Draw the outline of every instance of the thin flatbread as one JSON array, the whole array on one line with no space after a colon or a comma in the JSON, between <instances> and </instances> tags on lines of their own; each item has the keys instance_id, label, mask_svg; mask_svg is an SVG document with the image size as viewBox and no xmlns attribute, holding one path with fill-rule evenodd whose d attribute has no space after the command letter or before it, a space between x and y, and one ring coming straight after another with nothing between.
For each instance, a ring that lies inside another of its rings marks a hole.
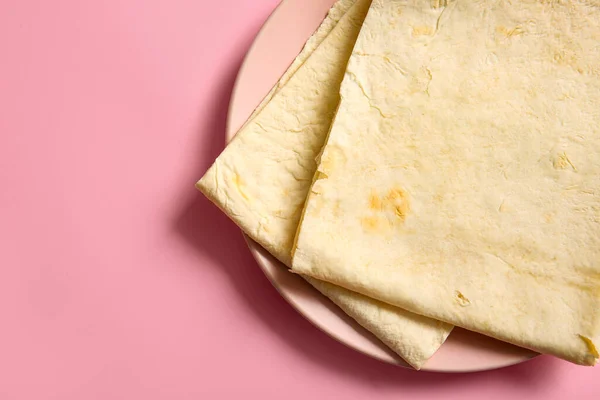
<instances>
[{"instance_id":1,"label":"thin flatbread","mask_svg":"<svg viewBox=\"0 0 600 400\"><path fill-rule=\"evenodd\" d=\"M305 50L299 57L305 58L294 73L286 75L287 81L277 89L245 125L198 183L197 187L251 237L287 266L291 264L291 250L301 213L316 167L315 158L321 150L339 100L339 88L349 56L369 6L370 0L356 0L354 4L316 48ZM414 367L418 369L431 357L448 336L452 326L410 313L336 286L308 278L309 282Z\"/></svg>"},{"instance_id":2,"label":"thin flatbread","mask_svg":"<svg viewBox=\"0 0 600 400\"><path fill-rule=\"evenodd\" d=\"M300 52L277 82L251 114L244 126L250 122L264 107L279 90L288 82L290 78L302 65L335 27L339 21L355 3L357 0L338 0L333 5L320 25L307 41Z\"/></svg>"},{"instance_id":3,"label":"thin flatbread","mask_svg":"<svg viewBox=\"0 0 600 400\"><path fill-rule=\"evenodd\" d=\"M294 252L293 270L427 316L582 365L594 365L599 357L600 323L600 4L597 0L549 1L464 1L374 0L354 49L341 88L341 100L304 213Z\"/></svg>"}]
</instances>

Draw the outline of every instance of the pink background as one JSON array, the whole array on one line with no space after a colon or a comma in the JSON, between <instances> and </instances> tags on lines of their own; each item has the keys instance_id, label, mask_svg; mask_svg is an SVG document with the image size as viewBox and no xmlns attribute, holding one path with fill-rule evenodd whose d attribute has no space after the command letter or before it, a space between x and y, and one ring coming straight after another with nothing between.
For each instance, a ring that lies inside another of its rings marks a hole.
<instances>
[{"instance_id":1,"label":"pink background","mask_svg":"<svg viewBox=\"0 0 600 400\"><path fill-rule=\"evenodd\" d=\"M578 367L547 357L502 370L465 375L418 373L378 362L344 347L313 327L282 300L253 261L238 229L192 187L223 147L227 105L235 75L252 39L279 0L36 0L0 0L0 400L175 399L225 398L254 395L267 399L330 398L337 394L347 400L364 398L427 399L535 398L560 399L572 393L585 400L600 395L600 369Z\"/></svg>"}]
</instances>

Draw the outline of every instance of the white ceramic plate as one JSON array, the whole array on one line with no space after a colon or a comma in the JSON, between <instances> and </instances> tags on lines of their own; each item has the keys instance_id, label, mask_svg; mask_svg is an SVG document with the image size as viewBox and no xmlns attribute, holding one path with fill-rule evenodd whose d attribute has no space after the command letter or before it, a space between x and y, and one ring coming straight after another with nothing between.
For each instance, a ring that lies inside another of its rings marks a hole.
<instances>
[{"instance_id":1,"label":"white ceramic plate","mask_svg":"<svg viewBox=\"0 0 600 400\"><path fill-rule=\"evenodd\" d=\"M306 41L318 26L335 0L284 0L267 21L256 38L239 72L230 103L227 132L227 140L231 139L297 55ZM293 307L316 326L337 340L358 351L383 361L407 367L406 363L370 333L361 327L301 278L289 272L285 266L276 260L265 250L246 237L251 252L266 275L281 294ZM463 372L487 370L516 364L535 357L536 353L471 332L456 327L448 339L435 355L428 362L422 370L450 372Z\"/></svg>"}]
</instances>

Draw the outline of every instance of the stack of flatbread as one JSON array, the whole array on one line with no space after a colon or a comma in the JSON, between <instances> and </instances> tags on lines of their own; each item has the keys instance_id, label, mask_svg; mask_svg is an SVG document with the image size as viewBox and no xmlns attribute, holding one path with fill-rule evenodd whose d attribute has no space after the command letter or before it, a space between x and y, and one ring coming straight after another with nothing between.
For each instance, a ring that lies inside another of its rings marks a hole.
<instances>
[{"instance_id":1,"label":"stack of flatbread","mask_svg":"<svg viewBox=\"0 0 600 400\"><path fill-rule=\"evenodd\" d=\"M444 342L454 325L583 365L594 365L599 357L597 346L600 342L600 0L477 0L339 0L291 66L196 186L252 238L316 288L418 370Z\"/></svg>"}]
</instances>

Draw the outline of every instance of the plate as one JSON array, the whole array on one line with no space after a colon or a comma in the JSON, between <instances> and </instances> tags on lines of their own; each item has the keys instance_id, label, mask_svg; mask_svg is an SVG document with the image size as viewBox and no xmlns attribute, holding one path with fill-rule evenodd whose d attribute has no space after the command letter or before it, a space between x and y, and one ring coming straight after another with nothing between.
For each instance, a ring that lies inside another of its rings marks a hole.
<instances>
[{"instance_id":1,"label":"plate","mask_svg":"<svg viewBox=\"0 0 600 400\"><path fill-rule=\"evenodd\" d=\"M246 56L237 78L230 103L227 125L227 141L231 139L298 54L306 41L322 21L335 0L283 0L263 26ZM300 277L289 272L285 266L275 259L257 243L246 237L249 249L265 274L277 290L296 310L317 327L338 341L364 354L388 363L408 367L403 360ZM421 370L448 372L467 372L487 370L513 365L534 358L537 353L455 327L448 339Z\"/></svg>"}]
</instances>

